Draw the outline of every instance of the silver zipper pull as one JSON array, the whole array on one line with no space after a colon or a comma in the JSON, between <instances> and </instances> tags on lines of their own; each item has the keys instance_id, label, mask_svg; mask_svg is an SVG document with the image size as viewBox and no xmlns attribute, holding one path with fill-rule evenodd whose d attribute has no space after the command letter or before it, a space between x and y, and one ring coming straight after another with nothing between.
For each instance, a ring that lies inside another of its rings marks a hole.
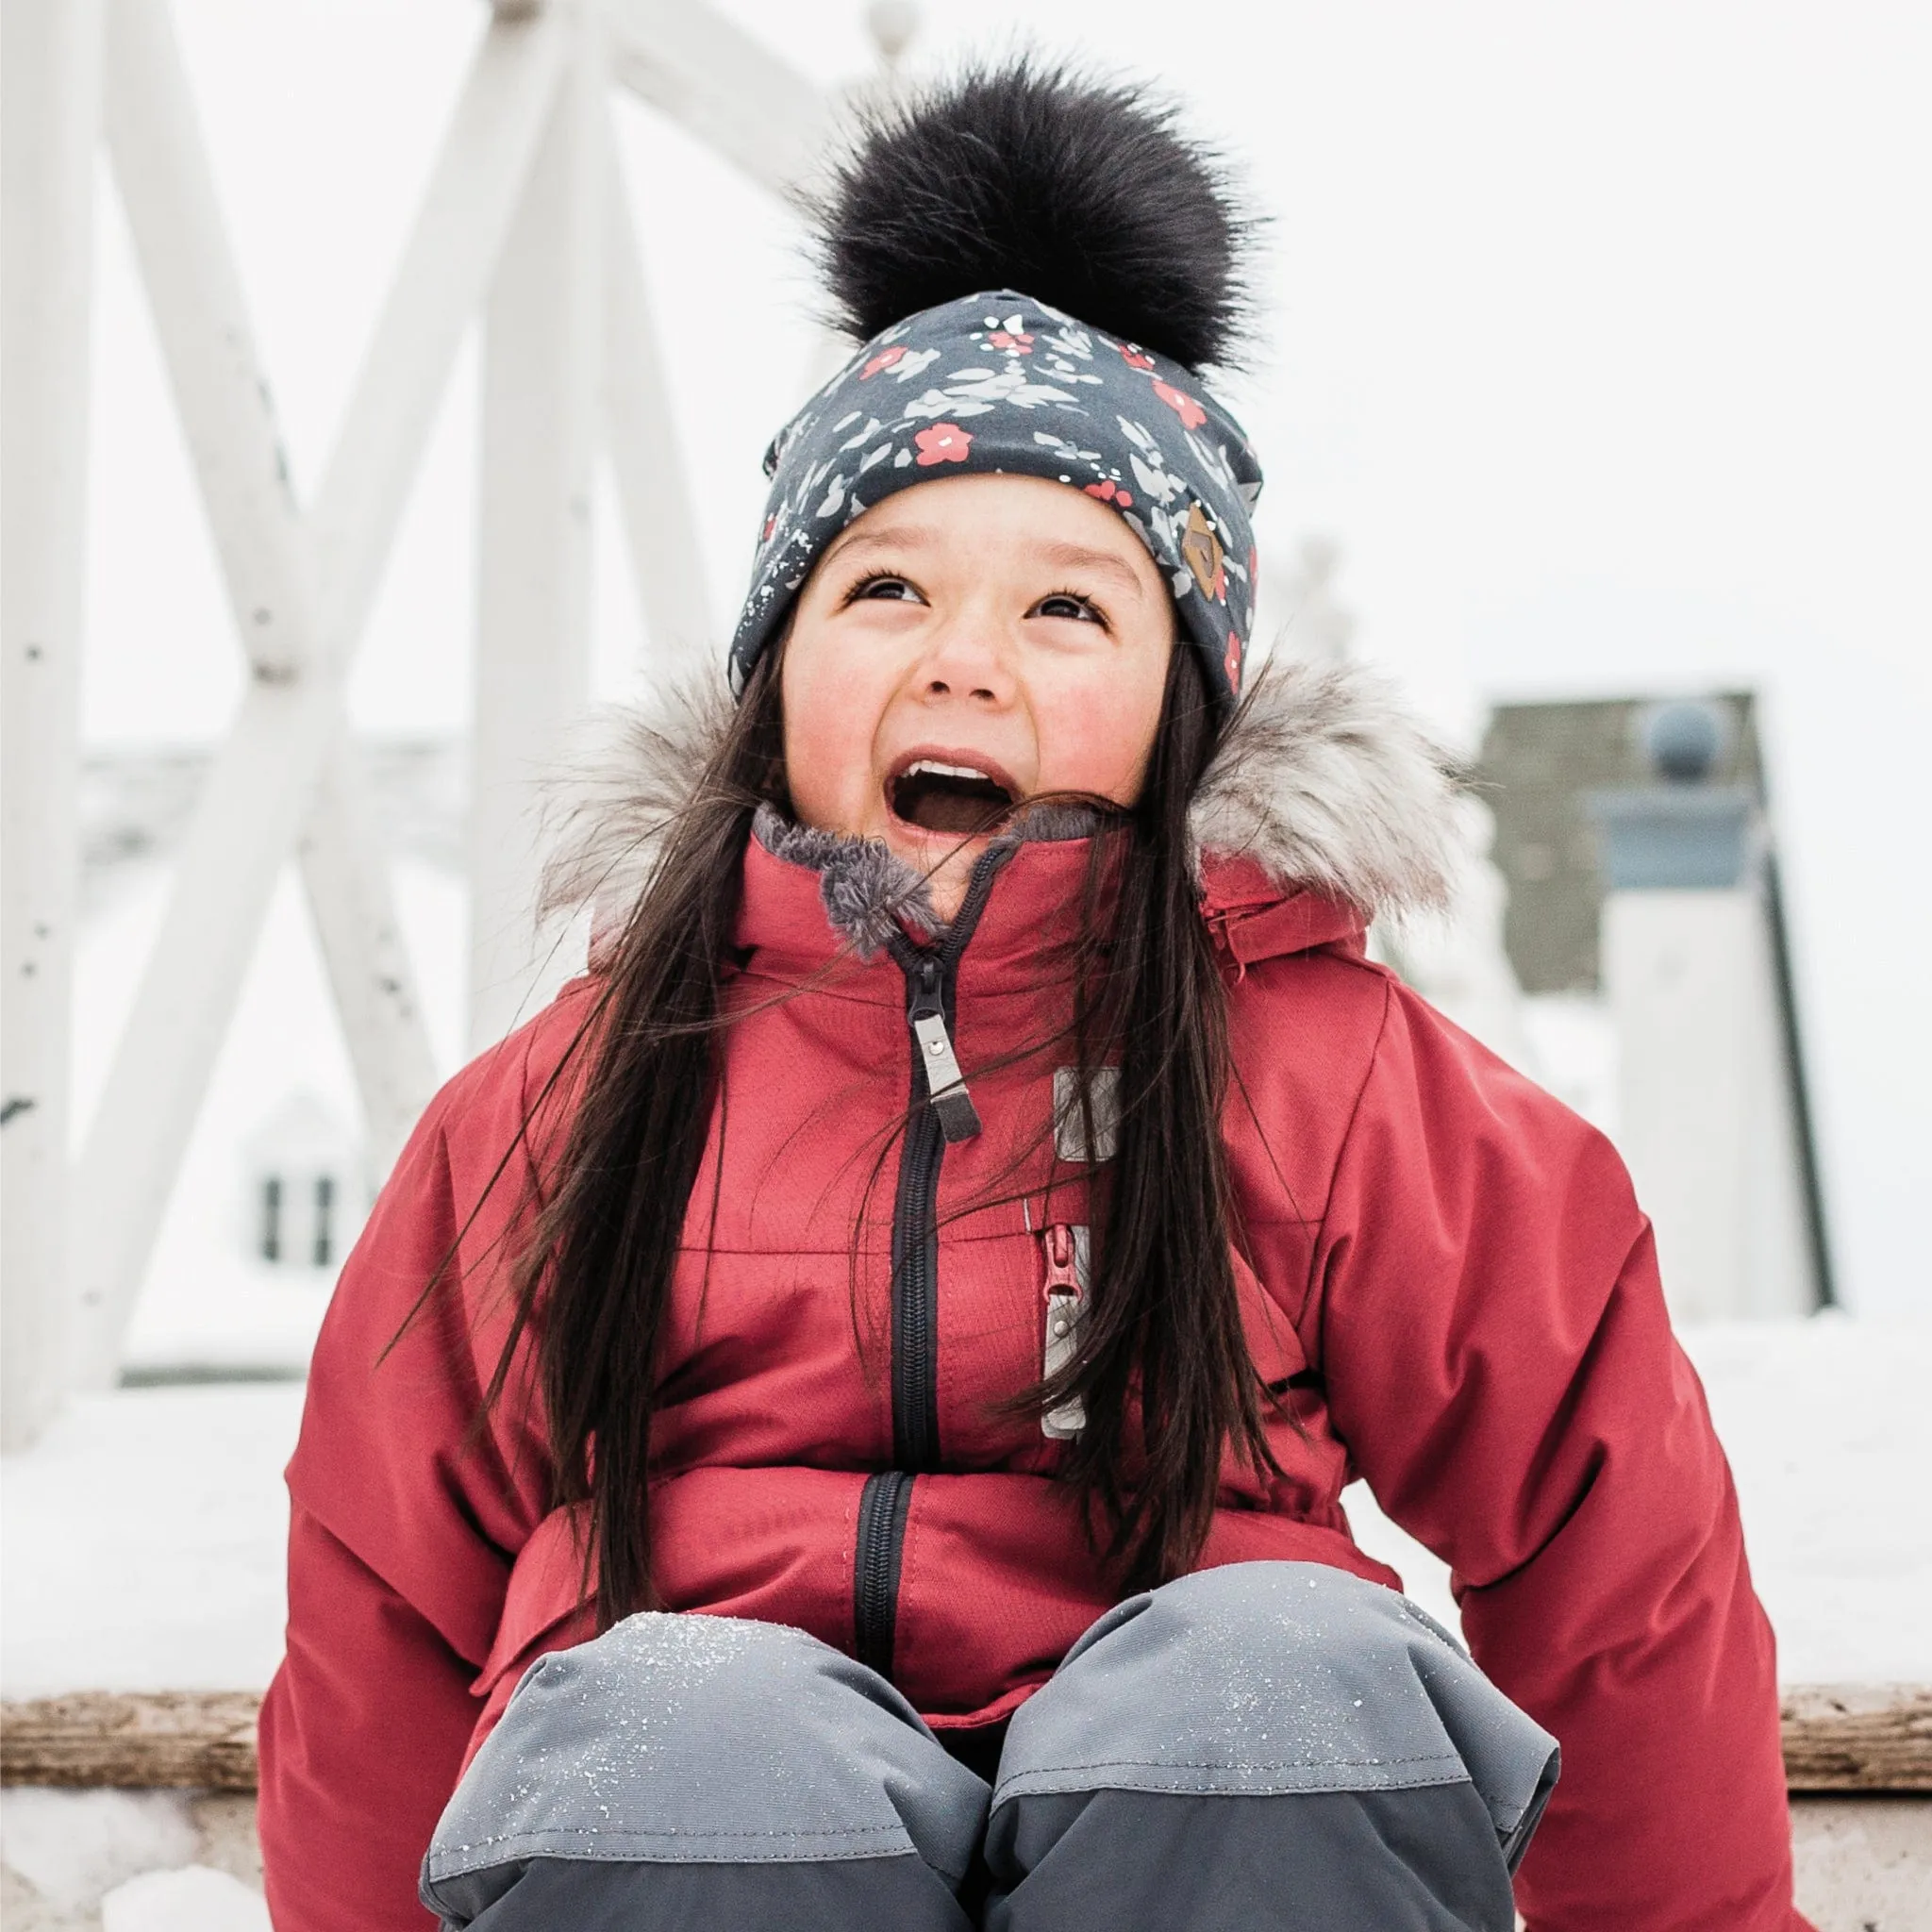
<instances>
[{"instance_id":1,"label":"silver zipper pull","mask_svg":"<svg viewBox=\"0 0 1932 1932\"><path fill-rule=\"evenodd\" d=\"M945 1024L938 963L928 959L921 963L908 1004L908 1019L920 1051L928 1093L946 1142L954 1143L975 1138L983 1127L967 1087Z\"/></svg>"},{"instance_id":2,"label":"silver zipper pull","mask_svg":"<svg viewBox=\"0 0 1932 1932\"><path fill-rule=\"evenodd\" d=\"M1045 1313L1044 1376L1051 1378L1075 1357L1088 1285L1090 1231L1087 1227L1058 1224L1046 1227L1042 1237L1046 1264L1044 1290ZM1086 1424L1084 1403L1075 1395L1049 1411L1041 1418L1042 1434L1051 1439L1067 1440L1078 1436Z\"/></svg>"}]
</instances>

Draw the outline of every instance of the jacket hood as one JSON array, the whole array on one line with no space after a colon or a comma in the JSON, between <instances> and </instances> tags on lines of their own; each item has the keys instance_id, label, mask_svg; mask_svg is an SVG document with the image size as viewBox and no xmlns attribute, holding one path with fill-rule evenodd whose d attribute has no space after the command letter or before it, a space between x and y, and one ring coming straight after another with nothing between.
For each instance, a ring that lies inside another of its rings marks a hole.
<instances>
[{"instance_id":1,"label":"jacket hood","mask_svg":"<svg viewBox=\"0 0 1932 1932\"><path fill-rule=\"evenodd\" d=\"M1387 677L1362 667L1275 661L1265 666L1228 728L1190 809L1205 898L1253 907L1312 891L1367 921L1443 907L1455 871L1455 762L1408 714ZM597 711L549 791L551 850L539 907L544 916L592 906L592 961L603 941L621 927L647 883L671 824L697 800L699 783L728 727L735 706L721 672L709 668L670 678L646 701ZM937 930L923 881L879 841L798 827L768 806L759 811L755 835L778 857L821 871L827 916L865 954L880 946L896 918ZM1045 809L1022 818L1011 839L1078 837L1090 825L1085 814Z\"/></svg>"}]
</instances>

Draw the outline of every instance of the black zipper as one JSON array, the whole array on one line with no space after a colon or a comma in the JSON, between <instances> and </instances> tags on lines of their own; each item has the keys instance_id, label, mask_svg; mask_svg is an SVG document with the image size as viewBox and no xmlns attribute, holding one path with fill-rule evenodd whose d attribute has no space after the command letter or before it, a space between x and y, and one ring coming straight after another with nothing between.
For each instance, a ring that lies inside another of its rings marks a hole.
<instances>
[{"instance_id":1,"label":"black zipper","mask_svg":"<svg viewBox=\"0 0 1932 1932\"><path fill-rule=\"evenodd\" d=\"M949 1036L957 1038L957 972L959 958L975 927L997 872L1011 855L1011 848L995 848L977 862L958 914L941 945L926 950L896 937L890 946L907 979L908 1032L911 1061L909 1117L899 1170L892 1226L892 1392L895 1465L905 1471L928 1471L939 1466L937 1307L938 1303L937 1194L948 1135L946 1118L934 1099L917 1028L920 1019L938 1013ZM961 1088L957 1102L971 1117L973 1105Z\"/></svg>"},{"instance_id":2,"label":"black zipper","mask_svg":"<svg viewBox=\"0 0 1932 1932\"><path fill-rule=\"evenodd\" d=\"M854 1618L857 1660L889 1678L892 1668L898 1581L913 1477L899 1471L888 1471L869 1475L861 1491L858 1512Z\"/></svg>"},{"instance_id":3,"label":"black zipper","mask_svg":"<svg viewBox=\"0 0 1932 1932\"><path fill-rule=\"evenodd\" d=\"M936 1198L945 1142L938 1114L925 1101L924 1072L915 1042L912 1071L913 1101L901 1156L894 1208L891 1241L891 1372L894 1460L901 1469L932 1468L938 1461L937 1372L937 1250ZM912 1003L942 998L941 964L929 955L908 973Z\"/></svg>"},{"instance_id":4,"label":"black zipper","mask_svg":"<svg viewBox=\"0 0 1932 1932\"><path fill-rule=\"evenodd\" d=\"M855 1558L855 1646L858 1660L890 1677L904 1534L915 1473L937 1469L941 1452L938 1421L938 1187L949 1129L958 1139L979 1128L963 1084L935 1098L917 1026L920 1020L939 1016L949 1038L956 1037L957 968L999 871L1012 855L1012 847L995 848L977 860L958 914L941 945L924 949L897 935L888 943L908 982L907 1024L911 1063L908 1122L901 1155L892 1224L891 1375L894 1468L868 1477L860 1496Z\"/></svg>"}]
</instances>

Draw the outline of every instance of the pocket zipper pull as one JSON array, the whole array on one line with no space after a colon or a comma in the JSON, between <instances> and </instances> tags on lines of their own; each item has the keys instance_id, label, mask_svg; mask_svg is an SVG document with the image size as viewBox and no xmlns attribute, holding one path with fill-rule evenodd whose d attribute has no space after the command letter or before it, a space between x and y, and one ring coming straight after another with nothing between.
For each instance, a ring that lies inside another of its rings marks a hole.
<instances>
[{"instance_id":1,"label":"pocket zipper pull","mask_svg":"<svg viewBox=\"0 0 1932 1932\"><path fill-rule=\"evenodd\" d=\"M946 1141L953 1144L978 1136L983 1127L967 1087L945 1022L937 963L928 960L922 963L908 1001L908 1019L919 1049L929 1098Z\"/></svg>"},{"instance_id":2,"label":"pocket zipper pull","mask_svg":"<svg viewBox=\"0 0 1932 1932\"><path fill-rule=\"evenodd\" d=\"M1042 1232L1046 1267L1044 1287L1045 1332L1043 1357L1044 1376L1051 1377L1074 1359L1077 1350L1087 1286L1089 1229L1057 1223ZM1041 1419L1042 1433L1050 1439L1066 1440L1078 1436L1085 1427L1084 1402L1075 1395L1045 1413Z\"/></svg>"}]
</instances>

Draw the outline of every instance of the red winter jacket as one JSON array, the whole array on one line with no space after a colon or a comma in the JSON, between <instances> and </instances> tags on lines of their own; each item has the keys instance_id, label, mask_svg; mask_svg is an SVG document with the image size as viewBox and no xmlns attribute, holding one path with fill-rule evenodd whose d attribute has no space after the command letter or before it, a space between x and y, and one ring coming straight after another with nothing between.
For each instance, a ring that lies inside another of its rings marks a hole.
<instances>
[{"instance_id":1,"label":"red winter jacket","mask_svg":"<svg viewBox=\"0 0 1932 1932\"><path fill-rule=\"evenodd\" d=\"M1321 1561L1395 1586L1354 1543L1338 1497L1360 1474L1391 1517L1451 1564L1469 1643L1490 1675L1561 1741L1564 1774L1517 1884L1535 1932L1790 1932L1794 1914L1771 1632L1749 1582L1732 1483L1694 1374L1670 1335L1647 1223L1607 1142L1366 958L1357 904L1425 866L1432 835L1405 823L1433 797L1413 745L1354 687L1289 677L1275 702L1313 710L1326 807L1298 793L1309 746L1271 741L1264 797L1210 795L1199 822L1251 856L1207 855L1205 909L1226 966L1237 1086L1224 1122L1245 1250L1236 1266L1257 1366L1296 1407L1269 1432L1283 1475L1265 1482L1231 1464L1203 1565L1268 1557ZM748 1015L722 1035L720 1092L686 1234L654 1440L653 1552L666 1607L788 1622L886 1669L936 1728L992 1723L1026 1697L1110 1599L1052 1475L1058 1445L993 1406L1041 1374L1048 1247L1086 1221L1080 1174L1047 1141L1023 1158L1024 1199L1008 1167L1053 1116L1054 1055L1013 1049L1053 1032L1055 963L1087 864L1081 841L1021 844L941 951L858 958L829 923L818 872L751 842L728 997ZM592 976L454 1079L425 1114L344 1273L316 1351L291 1486L289 1653L262 1712L260 1823L271 1905L280 1932L423 1932L416 1867L460 1768L533 1657L588 1636L570 1520L547 1513L542 1419L520 1384L473 1430L505 1328L501 1274L533 1168L555 1149L568 1098L535 1104L595 1001ZM937 991L984 1131L949 1144L925 1110L896 1142L914 1074L908 1013ZM457 1293L436 1297L379 1360L454 1241ZM893 1230L930 1224L941 1228L891 1283Z\"/></svg>"}]
</instances>

